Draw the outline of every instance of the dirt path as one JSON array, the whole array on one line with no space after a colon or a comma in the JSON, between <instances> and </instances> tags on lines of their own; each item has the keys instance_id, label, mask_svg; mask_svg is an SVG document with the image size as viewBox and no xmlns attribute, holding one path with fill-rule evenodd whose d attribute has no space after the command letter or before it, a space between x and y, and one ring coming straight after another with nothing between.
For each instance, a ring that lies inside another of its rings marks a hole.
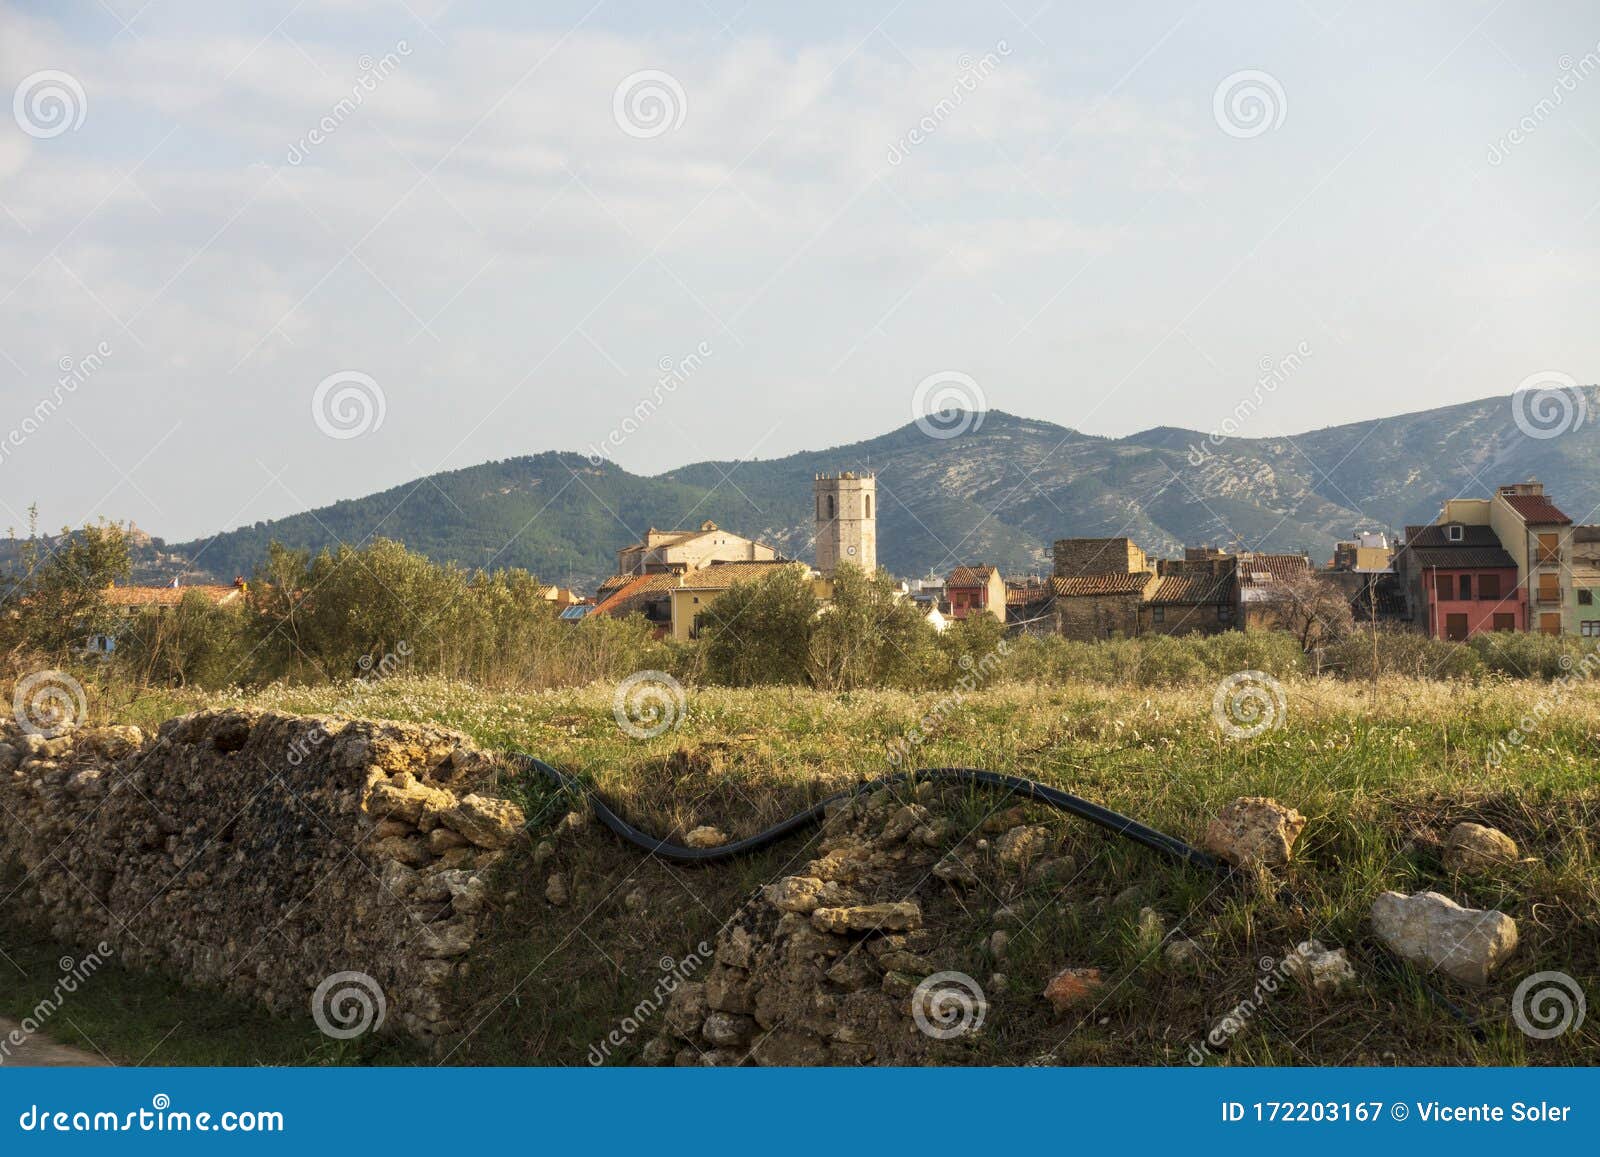
<instances>
[{"instance_id":1,"label":"dirt path","mask_svg":"<svg viewBox=\"0 0 1600 1157\"><path fill-rule=\"evenodd\" d=\"M11 1034L15 1032L22 1037L21 1026L16 1022L0 1016L0 1066L9 1065L53 1067L104 1066L108 1063L100 1056L53 1042L38 1032L28 1036L18 1045L11 1043Z\"/></svg>"}]
</instances>

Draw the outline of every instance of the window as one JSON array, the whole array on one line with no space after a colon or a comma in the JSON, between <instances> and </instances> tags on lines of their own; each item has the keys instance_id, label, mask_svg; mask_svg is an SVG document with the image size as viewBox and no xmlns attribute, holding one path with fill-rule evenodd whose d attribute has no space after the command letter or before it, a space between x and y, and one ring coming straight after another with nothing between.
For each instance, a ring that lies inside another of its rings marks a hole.
<instances>
[{"instance_id":1,"label":"window","mask_svg":"<svg viewBox=\"0 0 1600 1157\"><path fill-rule=\"evenodd\" d=\"M1589 588L1581 588L1577 590L1577 603L1584 606L1593 605L1593 590Z\"/></svg>"},{"instance_id":2,"label":"window","mask_svg":"<svg viewBox=\"0 0 1600 1157\"><path fill-rule=\"evenodd\" d=\"M1600 620L1586 620L1581 623L1581 635L1585 637L1600 637Z\"/></svg>"},{"instance_id":3,"label":"window","mask_svg":"<svg viewBox=\"0 0 1600 1157\"><path fill-rule=\"evenodd\" d=\"M1559 561L1559 535L1552 533L1539 533L1538 538L1538 554L1540 563L1555 563Z\"/></svg>"},{"instance_id":4,"label":"window","mask_svg":"<svg viewBox=\"0 0 1600 1157\"><path fill-rule=\"evenodd\" d=\"M1515 615L1511 613L1498 612L1493 615L1493 629L1498 632L1515 630Z\"/></svg>"},{"instance_id":5,"label":"window","mask_svg":"<svg viewBox=\"0 0 1600 1157\"><path fill-rule=\"evenodd\" d=\"M1452 596L1453 586L1450 575L1435 571L1435 590L1436 598L1440 600L1449 600Z\"/></svg>"},{"instance_id":6,"label":"window","mask_svg":"<svg viewBox=\"0 0 1600 1157\"><path fill-rule=\"evenodd\" d=\"M1152 621L1155 623L1164 623L1165 619L1165 608L1160 606L1152 607Z\"/></svg>"},{"instance_id":7,"label":"window","mask_svg":"<svg viewBox=\"0 0 1600 1157\"><path fill-rule=\"evenodd\" d=\"M835 498L830 494L826 499L826 508L827 512L826 517L828 521L834 520L836 516Z\"/></svg>"},{"instance_id":8,"label":"window","mask_svg":"<svg viewBox=\"0 0 1600 1157\"><path fill-rule=\"evenodd\" d=\"M1560 634L1561 615L1557 613L1540 613L1539 628L1541 634L1556 636Z\"/></svg>"},{"instance_id":9,"label":"window","mask_svg":"<svg viewBox=\"0 0 1600 1157\"><path fill-rule=\"evenodd\" d=\"M1459 578L1459 598L1462 600L1471 600L1472 596L1472 575L1462 574Z\"/></svg>"},{"instance_id":10,"label":"window","mask_svg":"<svg viewBox=\"0 0 1600 1157\"><path fill-rule=\"evenodd\" d=\"M1483 600L1497 600L1501 598L1501 583L1499 574L1485 574L1478 577L1479 598Z\"/></svg>"},{"instance_id":11,"label":"window","mask_svg":"<svg viewBox=\"0 0 1600 1157\"><path fill-rule=\"evenodd\" d=\"M1446 532L1448 540L1454 542L1459 542L1463 540L1464 534L1464 527L1459 524L1452 524L1446 527Z\"/></svg>"},{"instance_id":12,"label":"window","mask_svg":"<svg viewBox=\"0 0 1600 1157\"><path fill-rule=\"evenodd\" d=\"M869 494L864 496L864 517L868 518L872 518L872 496Z\"/></svg>"},{"instance_id":13,"label":"window","mask_svg":"<svg viewBox=\"0 0 1600 1157\"><path fill-rule=\"evenodd\" d=\"M1220 604L1217 608L1217 618L1219 622L1231 622L1233 618L1233 607L1228 604Z\"/></svg>"}]
</instances>

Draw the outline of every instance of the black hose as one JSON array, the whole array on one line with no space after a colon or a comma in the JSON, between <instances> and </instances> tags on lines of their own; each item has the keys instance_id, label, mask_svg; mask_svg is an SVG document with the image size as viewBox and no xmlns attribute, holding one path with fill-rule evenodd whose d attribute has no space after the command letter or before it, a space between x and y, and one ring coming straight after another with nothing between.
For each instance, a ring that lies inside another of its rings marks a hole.
<instances>
[{"instance_id":1,"label":"black hose","mask_svg":"<svg viewBox=\"0 0 1600 1157\"><path fill-rule=\"evenodd\" d=\"M1032 780L969 768L934 768L894 773L830 795L811 807L749 837L710 848L691 848L651 836L628 823L596 792L546 762L525 753L514 753L514 757L542 774L561 789L588 797L603 824L622 838L665 860L686 863L713 863L757 851L797 831L820 822L829 807L868 792L912 780L921 782L973 784L1004 789L1085 819L1173 859L1214 872L1228 872L1228 865L1180 840L1092 802Z\"/></svg>"}]
</instances>

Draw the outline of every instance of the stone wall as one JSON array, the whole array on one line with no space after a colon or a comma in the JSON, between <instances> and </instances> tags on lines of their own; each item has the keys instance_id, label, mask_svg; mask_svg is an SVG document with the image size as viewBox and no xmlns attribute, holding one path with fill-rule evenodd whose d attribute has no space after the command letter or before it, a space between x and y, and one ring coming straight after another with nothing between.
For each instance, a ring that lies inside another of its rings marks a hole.
<instances>
[{"instance_id":1,"label":"stone wall","mask_svg":"<svg viewBox=\"0 0 1600 1157\"><path fill-rule=\"evenodd\" d=\"M1139 633L1141 596L1137 593L1058 597L1055 602L1057 632L1068 639L1088 641L1118 637L1134 637Z\"/></svg>"},{"instance_id":2,"label":"stone wall","mask_svg":"<svg viewBox=\"0 0 1600 1157\"><path fill-rule=\"evenodd\" d=\"M1071 538L1056 540L1053 545L1054 576L1069 577L1109 573L1134 573L1148 568L1145 553L1128 537L1106 538Z\"/></svg>"},{"instance_id":3,"label":"stone wall","mask_svg":"<svg viewBox=\"0 0 1600 1157\"><path fill-rule=\"evenodd\" d=\"M190 984L216 986L284 1013L306 1015L320 984L338 973L364 973L381 993L388 1026L433 1043L456 1033L447 993L475 940L487 898L486 873L522 833L523 814L511 803L474 793L495 778L494 764L459 733L423 726L224 711L169 720L152 739L133 727L84 728L53 739L21 732L9 720L0 735L0 872L8 919L35 922L64 944L110 943L122 964L169 971ZM341 1011L321 1010L337 1027Z\"/></svg>"}]
</instances>

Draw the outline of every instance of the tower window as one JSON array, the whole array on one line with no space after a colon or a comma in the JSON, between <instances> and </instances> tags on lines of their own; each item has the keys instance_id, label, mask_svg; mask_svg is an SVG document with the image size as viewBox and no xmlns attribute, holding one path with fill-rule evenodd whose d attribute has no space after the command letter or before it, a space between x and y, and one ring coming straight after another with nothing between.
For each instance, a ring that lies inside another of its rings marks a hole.
<instances>
[{"instance_id":1,"label":"tower window","mask_svg":"<svg viewBox=\"0 0 1600 1157\"><path fill-rule=\"evenodd\" d=\"M870 494L864 495L864 515L867 519L872 517L872 498Z\"/></svg>"},{"instance_id":2,"label":"tower window","mask_svg":"<svg viewBox=\"0 0 1600 1157\"><path fill-rule=\"evenodd\" d=\"M826 499L826 520L833 521L836 515L835 500L833 496L829 495Z\"/></svg>"}]
</instances>

